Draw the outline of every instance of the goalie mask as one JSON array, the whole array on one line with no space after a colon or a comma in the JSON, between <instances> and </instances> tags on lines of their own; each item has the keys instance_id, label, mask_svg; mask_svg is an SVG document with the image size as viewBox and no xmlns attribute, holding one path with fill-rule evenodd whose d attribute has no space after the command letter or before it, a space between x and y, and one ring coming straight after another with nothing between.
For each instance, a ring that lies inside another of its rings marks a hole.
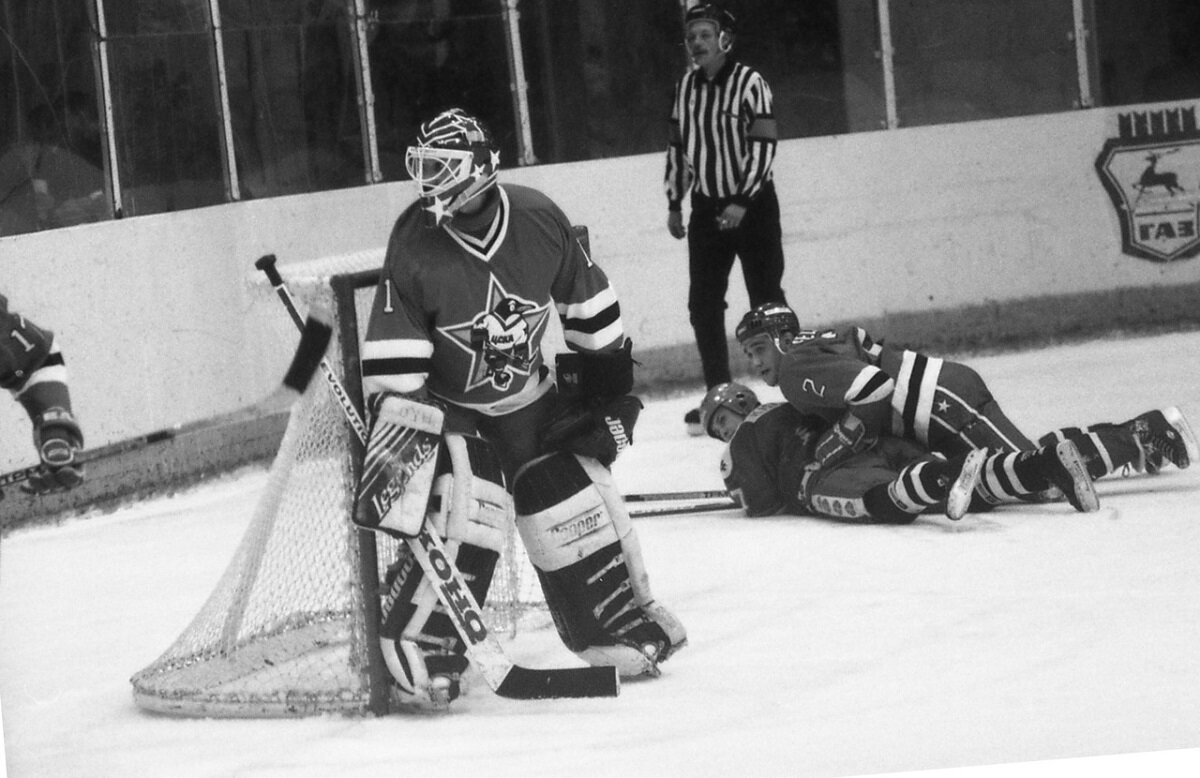
<instances>
[{"instance_id":1,"label":"goalie mask","mask_svg":"<svg viewBox=\"0 0 1200 778\"><path fill-rule=\"evenodd\" d=\"M415 141L406 151L406 170L417 186L429 226L435 227L446 223L465 205L496 185L499 165L499 150L490 132L482 122L458 108L445 111L421 125Z\"/></svg>"},{"instance_id":2,"label":"goalie mask","mask_svg":"<svg viewBox=\"0 0 1200 778\"><path fill-rule=\"evenodd\" d=\"M701 403L700 412L702 427L710 437L728 442L726 438L713 429L713 422L718 410L724 408L743 418L749 415L760 403L756 395L748 386L735 382L727 382L718 385L709 390Z\"/></svg>"},{"instance_id":3,"label":"goalie mask","mask_svg":"<svg viewBox=\"0 0 1200 778\"><path fill-rule=\"evenodd\" d=\"M758 335L767 335L779 351L784 351L787 343L801 333L798 317L790 307L781 303L765 303L754 308L743 317L737 326L735 333L739 344L743 344Z\"/></svg>"}]
</instances>

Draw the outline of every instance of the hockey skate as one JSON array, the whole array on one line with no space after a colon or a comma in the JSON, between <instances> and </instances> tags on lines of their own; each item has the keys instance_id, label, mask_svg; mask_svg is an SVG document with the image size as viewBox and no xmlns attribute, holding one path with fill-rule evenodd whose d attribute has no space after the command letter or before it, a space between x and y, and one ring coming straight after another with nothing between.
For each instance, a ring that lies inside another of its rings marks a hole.
<instances>
[{"instance_id":1,"label":"hockey skate","mask_svg":"<svg viewBox=\"0 0 1200 778\"><path fill-rule=\"evenodd\" d=\"M1189 467L1191 460L1200 456L1197 447L1197 440L1186 419L1177 407L1172 406L1161 410L1154 410L1140 415L1126 423L1143 449L1145 457L1145 469L1149 474L1157 473L1166 461L1181 469Z\"/></svg>"},{"instance_id":2,"label":"hockey skate","mask_svg":"<svg viewBox=\"0 0 1200 778\"><path fill-rule=\"evenodd\" d=\"M1060 490L1073 507L1079 512L1093 512L1099 510L1099 500L1085 462L1073 440L1063 440L1052 449L1042 449L1046 456L1047 470L1046 475L1052 486Z\"/></svg>"},{"instance_id":3,"label":"hockey skate","mask_svg":"<svg viewBox=\"0 0 1200 778\"><path fill-rule=\"evenodd\" d=\"M987 459L988 453L985 449L977 449L969 452L963 460L962 465L954 481L950 486L947 494L945 514L950 519L956 521L962 518L968 510L977 485L981 476L983 466Z\"/></svg>"}]
</instances>

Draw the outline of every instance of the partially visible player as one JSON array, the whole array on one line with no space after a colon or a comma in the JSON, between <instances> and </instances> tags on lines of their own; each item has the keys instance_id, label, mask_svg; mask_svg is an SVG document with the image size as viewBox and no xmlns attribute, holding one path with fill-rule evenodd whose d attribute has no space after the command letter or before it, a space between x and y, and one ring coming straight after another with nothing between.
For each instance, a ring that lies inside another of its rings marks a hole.
<instances>
[{"instance_id":1,"label":"partially visible player","mask_svg":"<svg viewBox=\"0 0 1200 778\"><path fill-rule=\"evenodd\" d=\"M73 488L83 481L85 467L76 461L83 442L82 431L72 412L66 365L58 341L52 332L42 328L15 311L10 311L6 297L0 293L0 388L8 390L27 412L33 424L33 441L41 463L40 471L21 485L23 489L37 494Z\"/></svg>"},{"instance_id":2,"label":"partially visible player","mask_svg":"<svg viewBox=\"0 0 1200 778\"><path fill-rule=\"evenodd\" d=\"M656 675L659 665L687 642L683 626L651 593L638 539L608 466L631 439L641 404L632 394L632 358L616 292L559 207L536 189L497 183L500 150L482 120L454 108L424 122L405 160L420 197L398 217L389 241L362 352L362 375L372 421L359 499L360 525L415 537L427 519L446 539L480 603L485 599L506 523L514 517L565 645L589 664L617 667L622 676ZM466 666L465 649L417 565L400 564L385 603L381 641L402 700L441 706L458 694L458 678ZM542 341L552 316L558 316L569 352L559 356L556 372L546 364ZM385 470L394 444L404 447L400 461L409 479L401 493L370 479ZM414 486L437 475L431 493ZM448 471L454 485L437 486ZM456 503L478 506L455 512Z\"/></svg>"},{"instance_id":3,"label":"partially visible player","mask_svg":"<svg viewBox=\"0 0 1200 778\"><path fill-rule=\"evenodd\" d=\"M738 382L727 382L709 390L703 401L700 414L706 434L728 443L721 461L721 474L729 491L751 517L779 514L810 515L857 523L910 524L921 514L940 509L952 520L960 519L970 506L985 457L984 450L969 451L950 460L934 456L911 441L884 435L870 447L823 467L816 447L831 424L817 416L804 414L788 403L761 404L753 391Z\"/></svg>"},{"instance_id":4,"label":"partially visible player","mask_svg":"<svg viewBox=\"0 0 1200 778\"><path fill-rule=\"evenodd\" d=\"M782 304L766 304L745 314L736 332L754 372L768 384L780 387L788 401L804 411L820 415L834 425L824 442L832 455L843 455L865 446L884 431L915 441L937 453L952 456L977 447L991 450L978 491L983 499L992 504L1030 498L1056 485L1051 452L1069 472L1086 471L1088 479L1072 478L1076 489L1063 491L1077 510L1090 511L1099 507L1091 479L1128 467L1140 468L1163 458L1182 468L1195 456L1195 438L1179 410L1150 411L1122 425L1096 425L1086 434L1047 435L1038 449L1008 418L977 371L964 364L875 341L860 327L816 331L801 328L794 311Z\"/></svg>"}]
</instances>

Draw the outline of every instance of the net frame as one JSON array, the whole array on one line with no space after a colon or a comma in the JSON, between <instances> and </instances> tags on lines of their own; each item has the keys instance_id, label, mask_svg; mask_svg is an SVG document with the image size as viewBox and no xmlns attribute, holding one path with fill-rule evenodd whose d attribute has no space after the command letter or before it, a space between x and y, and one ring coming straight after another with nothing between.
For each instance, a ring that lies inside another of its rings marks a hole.
<instances>
[{"instance_id":1,"label":"net frame","mask_svg":"<svg viewBox=\"0 0 1200 778\"><path fill-rule=\"evenodd\" d=\"M349 520L364 451L325 379L317 378L294 409L247 530L209 598L178 637L154 662L130 677L135 703L144 710L175 715L226 718L281 718L324 714L385 715L391 711L391 682L380 652L377 629L387 561L397 558L400 542L357 527ZM284 271L291 291L307 305L322 304L334 313L335 333L327 358L361 417L363 410L359 348L369 312L383 252L362 252ZM522 626L542 626L548 620L537 580L514 528L509 527L484 612L493 633L514 637Z\"/></svg>"}]
</instances>

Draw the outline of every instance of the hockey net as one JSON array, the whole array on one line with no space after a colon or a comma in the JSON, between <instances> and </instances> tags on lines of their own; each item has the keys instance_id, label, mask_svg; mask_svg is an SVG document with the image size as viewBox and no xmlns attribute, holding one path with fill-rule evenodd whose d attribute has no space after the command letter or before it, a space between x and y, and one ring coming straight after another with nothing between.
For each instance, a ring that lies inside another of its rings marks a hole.
<instances>
[{"instance_id":1,"label":"hockey net","mask_svg":"<svg viewBox=\"0 0 1200 778\"><path fill-rule=\"evenodd\" d=\"M328 383L319 375L295 408L245 534L222 578L190 624L159 658L131 678L136 704L151 711L189 716L228 717L286 717L327 713L384 714L389 710L390 683L380 657L376 632L383 575L398 551L398 541L354 527L350 519L361 452L358 441ZM327 358L353 398L362 398L358 374L358 347L369 313L382 252L362 252L312 264L279 267L300 305L322 304L333 313L335 336ZM514 529L510 527L485 607L492 632L514 636L520 623L548 622L537 579Z\"/></svg>"}]
</instances>

